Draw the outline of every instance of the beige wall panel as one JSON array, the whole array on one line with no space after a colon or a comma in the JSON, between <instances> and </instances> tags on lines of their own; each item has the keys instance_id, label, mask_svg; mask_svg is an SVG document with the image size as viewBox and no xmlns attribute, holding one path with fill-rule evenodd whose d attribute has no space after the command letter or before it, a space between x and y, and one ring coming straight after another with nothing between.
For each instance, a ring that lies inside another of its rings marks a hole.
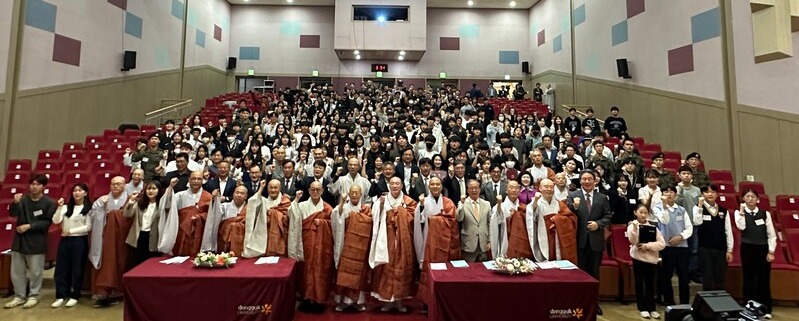
<instances>
[{"instance_id":1,"label":"beige wall panel","mask_svg":"<svg viewBox=\"0 0 799 321\"><path fill-rule=\"evenodd\" d=\"M21 91L12 118L12 128L9 158L35 158L39 149L60 149L64 142L73 141L83 142L86 135L101 134L104 129L117 127L122 123L143 123L144 114L160 107L161 99L173 99L179 97L179 70L127 77L124 81L120 79L113 79L31 90ZM193 107L199 109L204 103L205 98L224 93L228 85L226 75L218 70L207 67L198 67L186 71L184 79L185 83L184 97L191 98L196 102Z\"/></svg>"},{"instance_id":2,"label":"beige wall panel","mask_svg":"<svg viewBox=\"0 0 799 321\"><path fill-rule=\"evenodd\" d=\"M759 115L741 112L738 117L739 121L742 161L741 178L745 178L746 175L755 175L755 180L764 182L767 192L771 194L774 191L782 189L782 172L778 170L782 168L782 160L779 149L774 147L779 145L767 143L773 139L780 139L780 128L778 119L766 117Z\"/></svg>"},{"instance_id":3,"label":"beige wall panel","mask_svg":"<svg viewBox=\"0 0 799 321\"><path fill-rule=\"evenodd\" d=\"M799 194L799 148L795 139L799 136L799 123L789 121L779 120L779 136L773 137L767 137L761 136L762 139L760 144L769 146L770 148L779 147L781 163L781 169L780 173L777 173L782 182L781 187L777 185L778 190L770 189L766 189L770 196L781 194ZM779 140L779 145L775 144L773 140ZM754 135L761 133L759 131L751 134Z\"/></svg>"},{"instance_id":4,"label":"beige wall panel","mask_svg":"<svg viewBox=\"0 0 799 321\"><path fill-rule=\"evenodd\" d=\"M547 84L551 84L555 90L555 101L557 108L557 115L563 115L560 110L560 106L564 104L572 104L572 97L573 93L572 80L570 74L553 71L548 71L534 76L530 82L531 83L524 88L531 92L535 83L541 83L543 89L546 89Z\"/></svg>"}]
</instances>

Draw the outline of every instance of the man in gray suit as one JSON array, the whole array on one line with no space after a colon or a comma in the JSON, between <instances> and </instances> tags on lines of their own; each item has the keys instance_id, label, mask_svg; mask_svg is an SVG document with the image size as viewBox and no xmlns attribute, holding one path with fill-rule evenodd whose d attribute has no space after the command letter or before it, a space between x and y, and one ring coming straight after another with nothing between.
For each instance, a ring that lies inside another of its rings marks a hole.
<instances>
[{"instance_id":1,"label":"man in gray suit","mask_svg":"<svg viewBox=\"0 0 799 321\"><path fill-rule=\"evenodd\" d=\"M569 209L577 214L578 220L577 227L578 249L578 267L599 281L599 268L605 247L604 231L610 225L612 214L609 201L607 196L595 190L596 175L594 171L587 169L579 173L581 188L571 193L566 201ZM598 307L598 314L602 315L602 310Z\"/></svg>"},{"instance_id":2,"label":"man in gray suit","mask_svg":"<svg viewBox=\"0 0 799 321\"><path fill-rule=\"evenodd\" d=\"M462 246L461 247L463 258L469 262L481 262L489 260L486 252L488 248L489 233L488 229L489 225L489 218L492 207L489 202L480 198L480 184L475 180L468 180L467 187L468 198L463 197L458 207L456 218L457 222L462 222L461 239Z\"/></svg>"},{"instance_id":3,"label":"man in gray suit","mask_svg":"<svg viewBox=\"0 0 799 321\"><path fill-rule=\"evenodd\" d=\"M297 178L295 174L294 176L295 162L292 160L286 160L282 166L283 170L282 172L283 176L279 179L281 183L281 193L289 196L292 201L294 200L296 193L296 188Z\"/></svg>"},{"instance_id":4,"label":"man in gray suit","mask_svg":"<svg viewBox=\"0 0 799 321\"><path fill-rule=\"evenodd\" d=\"M481 192L482 198L490 203L492 209L496 204L497 195L505 196L507 188L507 180L502 179L502 167L498 164L492 164L490 167L490 172L491 180L483 184Z\"/></svg>"}]
</instances>

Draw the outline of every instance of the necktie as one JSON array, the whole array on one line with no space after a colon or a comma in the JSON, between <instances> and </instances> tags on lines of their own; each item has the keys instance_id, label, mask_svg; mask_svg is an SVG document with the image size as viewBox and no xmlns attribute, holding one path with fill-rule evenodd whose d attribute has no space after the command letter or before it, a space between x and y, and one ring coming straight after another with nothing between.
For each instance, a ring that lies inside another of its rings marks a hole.
<instances>
[{"instance_id":1,"label":"necktie","mask_svg":"<svg viewBox=\"0 0 799 321\"><path fill-rule=\"evenodd\" d=\"M495 196L499 196L500 194L499 184L497 183L493 184L495 185Z\"/></svg>"},{"instance_id":2,"label":"necktie","mask_svg":"<svg viewBox=\"0 0 799 321\"><path fill-rule=\"evenodd\" d=\"M466 195L466 192L464 182L462 178L459 178L459 187L461 196Z\"/></svg>"},{"instance_id":3,"label":"necktie","mask_svg":"<svg viewBox=\"0 0 799 321\"><path fill-rule=\"evenodd\" d=\"M477 201L473 201L473 212L476 219L478 222L480 219L480 215L478 206L478 202Z\"/></svg>"},{"instance_id":4,"label":"necktie","mask_svg":"<svg viewBox=\"0 0 799 321\"><path fill-rule=\"evenodd\" d=\"M591 194L587 194L585 195L586 199L586 204L588 208L589 211L589 213L592 205L591 200Z\"/></svg>"},{"instance_id":5,"label":"necktie","mask_svg":"<svg viewBox=\"0 0 799 321\"><path fill-rule=\"evenodd\" d=\"M286 185L286 189L287 191L290 187L290 183L291 179L290 178L286 178L286 182L285 187Z\"/></svg>"}]
</instances>

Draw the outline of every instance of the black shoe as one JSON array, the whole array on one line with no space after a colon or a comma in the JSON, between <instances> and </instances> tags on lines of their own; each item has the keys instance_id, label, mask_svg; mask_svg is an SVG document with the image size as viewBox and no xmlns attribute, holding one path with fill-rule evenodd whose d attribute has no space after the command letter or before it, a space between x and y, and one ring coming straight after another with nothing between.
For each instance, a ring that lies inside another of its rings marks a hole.
<instances>
[{"instance_id":1,"label":"black shoe","mask_svg":"<svg viewBox=\"0 0 799 321\"><path fill-rule=\"evenodd\" d=\"M595 314L599 315L603 315L603 311L600 306L597 306L597 311L596 309L597 313Z\"/></svg>"},{"instance_id":2,"label":"black shoe","mask_svg":"<svg viewBox=\"0 0 799 321\"><path fill-rule=\"evenodd\" d=\"M311 305L310 313L319 314L323 314L325 310L326 307L325 304L312 302Z\"/></svg>"},{"instance_id":3,"label":"black shoe","mask_svg":"<svg viewBox=\"0 0 799 321\"><path fill-rule=\"evenodd\" d=\"M302 300L300 304L297 308L298 311L306 313L312 313L312 304L307 300Z\"/></svg>"},{"instance_id":4,"label":"black shoe","mask_svg":"<svg viewBox=\"0 0 799 321\"><path fill-rule=\"evenodd\" d=\"M421 313L424 314L428 314L428 305L426 304L424 304L421 310Z\"/></svg>"},{"instance_id":5,"label":"black shoe","mask_svg":"<svg viewBox=\"0 0 799 321\"><path fill-rule=\"evenodd\" d=\"M111 304L109 300L110 299L97 299L99 300L95 300L93 306L95 308L106 308L110 306Z\"/></svg>"}]
</instances>

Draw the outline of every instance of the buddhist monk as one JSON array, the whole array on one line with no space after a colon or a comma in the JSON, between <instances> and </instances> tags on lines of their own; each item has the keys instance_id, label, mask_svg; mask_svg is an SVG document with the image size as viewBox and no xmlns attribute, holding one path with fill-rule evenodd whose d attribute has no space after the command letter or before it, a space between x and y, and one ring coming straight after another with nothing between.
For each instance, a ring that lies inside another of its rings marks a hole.
<instances>
[{"instance_id":1,"label":"buddhist monk","mask_svg":"<svg viewBox=\"0 0 799 321\"><path fill-rule=\"evenodd\" d=\"M346 199L342 197L340 204L332 213L332 229L334 237L334 262L337 269L335 293L335 300L338 304L335 310L340 312L348 308L361 312L366 310L365 301L365 292L368 288L369 274L368 259L372 230L372 208L364 203L362 188L358 185L351 185L349 192Z\"/></svg>"},{"instance_id":2,"label":"buddhist monk","mask_svg":"<svg viewBox=\"0 0 799 321\"><path fill-rule=\"evenodd\" d=\"M400 177L392 177L389 181L389 193L380 197L379 203L374 206L372 214L373 219L372 240L369 255L369 265L374 271L372 278L372 296L384 303L381 309L382 313L395 309L403 313L407 312L407 308L402 304L402 300L412 297L415 290L413 286L413 273L417 263L414 259L413 230L413 215L418 203L403 193L403 183Z\"/></svg>"},{"instance_id":3,"label":"buddhist monk","mask_svg":"<svg viewBox=\"0 0 799 321\"><path fill-rule=\"evenodd\" d=\"M301 262L302 270L300 286L300 294L304 300L297 309L304 312L322 313L324 309L324 303L328 298L333 275L333 239L331 221L332 207L320 199L324 189L321 183L314 181L309 187L310 198L303 202L298 202L302 195L302 191L297 191L295 200L289 208L289 226L288 253L289 257Z\"/></svg>"},{"instance_id":4,"label":"buddhist monk","mask_svg":"<svg viewBox=\"0 0 799 321\"><path fill-rule=\"evenodd\" d=\"M536 261L561 260L568 260L577 265L576 231L577 217L571 212L563 201L558 201L555 197L555 183L548 179L543 179L540 183L540 192L536 194L533 201L527 210L528 227L532 219L535 229L534 239L534 256Z\"/></svg>"},{"instance_id":5,"label":"buddhist monk","mask_svg":"<svg viewBox=\"0 0 799 321\"><path fill-rule=\"evenodd\" d=\"M125 192L125 177L118 176L111 179L110 193L99 198L93 205L91 213L93 229L91 235L91 243L89 258L94 268L92 275L92 290L95 301L94 307L103 308L118 302L122 295L122 276L126 269L126 262L128 255L128 250L125 242L133 221L124 217L124 208L128 197Z\"/></svg>"},{"instance_id":6,"label":"buddhist monk","mask_svg":"<svg viewBox=\"0 0 799 321\"><path fill-rule=\"evenodd\" d=\"M274 179L268 182L268 197L261 196L267 181L261 181L257 192L249 199L247 207L246 229L243 236L243 256L249 258L265 255L287 257L287 244L289 227L288 210L291 204L291 200L289 195L281 193L281 184L279 180Z\"/></svg>"},{"instance_id":7,"label":"buddhist monk","mask_svg":"<svg viewBox=\"0 0 799 321\"><path fill-rule=\"evenodd\" d=\"M514 181L509 181L507 189L507 199L503 199L502 195L497 195L497 203L495 206L490 218L490 231L489 233L492 255L495 258L502 256L513 258L526 258L533 259L533 254L531 244L529 237L531 234L528 230L526 219L526 205L519 202L518 196L520 192L520 186L518 182Z\"/></svg>"},{"instance_id":8,"label":"buddhist monk","mask_svg":"<svg viewBox=\"0 0 799 321\"><path fill-rule=\"evenodd\" d=\"M213 198L203 234L202 251L223 252L232 252L236 255L240 255L243 250L246 210L248 190L245 186L241 185L235 188L232 202L224 202L225 196L221 194L219 190L214 190L212 193Z\"/></svg>"},{"instance_id":9,"label":"buddhist monk","mask_svg":"<svg viewBox=\"0 0 799 321\"><path fill-rule=\"evenodd\" d=\"M203 171L195 171L190 174L189 181L189 188L175 194L174 189L178 182L177 177L171 180L163 198L168 209L168 214L160 216L159 228L162 232L158 247L160 252L180 256L194 256L200 251L205 224L212 199L212 195L202 189L203 177Z\"/></svg>"},{"instance_id":10,"label":"buddhist monk","mask_svg":"<svg viewBox=\"0 0 799 321\"><path fill-rule=\"evenodd\" d=\"M429 292L428 283L429 263L439 263L461 259L461 249L460 233L456 218L456 207L452 201L441 193L443 185L439 177L434 177L429 180L428 187L431 195L427 196L419 195L419 207L415 210L414 221L414 242L417 258L422 271L419 283L419 289L417 296L425 305L422 312L426 313Z\"/></svg>"}]
</instances>

